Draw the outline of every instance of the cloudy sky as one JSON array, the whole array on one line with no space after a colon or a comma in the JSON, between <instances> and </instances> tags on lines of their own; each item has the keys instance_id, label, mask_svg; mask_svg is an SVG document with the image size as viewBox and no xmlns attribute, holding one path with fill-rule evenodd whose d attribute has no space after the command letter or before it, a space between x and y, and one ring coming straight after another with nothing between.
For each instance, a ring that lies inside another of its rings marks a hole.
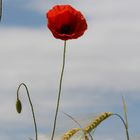
<instances>
[{"instance_id":1,"label":"cloudy sky","mask_svg":"<svg viewBox=\"0 0 140 140\"><path fill-rule=\"evenodd\" d=\"M58 84L62 63L63 41L55 39L46 26L47 22L45 16L46 12L54 5L59 4L70 4L84 14L88 23L88 29L82 37L76 40L67 41L66 67L64 75L64 81L62 89L62 95L58 120L56 139L58 134L60 136L67 130L76 125L61 112L65 112L73 116L78 120L89 121L99 113L106 111L111 111L115 113L123 114L121 96L124 95L127 105L130 135L134 138L140 134L140 124L139 122L140 112L139 108L140 104L140 45L140 8L139 10L140 0L82 0L78 1L74 0L24 0L3 0L3 13L2 20L0 24L0 106L0 140L26 140L30 137L34 138L34 132L31 114L25 90L22 88L20 96L23 106L23 110L21 115L17 114L15 109L16 95L16 91L19 84L23 81L28 86L33 102L37 118L40 140L49 140L52 128L58 89ZM97 130L95 134L95 139L102 140L125 140L125 132L119 119L112 117L101 125Z\"/></svg>"}]
</instances>

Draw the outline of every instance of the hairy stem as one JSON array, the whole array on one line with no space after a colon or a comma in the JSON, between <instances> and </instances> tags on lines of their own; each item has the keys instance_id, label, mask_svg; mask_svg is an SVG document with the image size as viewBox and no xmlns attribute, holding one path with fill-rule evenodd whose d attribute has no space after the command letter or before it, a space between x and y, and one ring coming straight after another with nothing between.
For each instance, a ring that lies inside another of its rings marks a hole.
<instances>
[{"instance_id":1,"label":"hairy stem","mask_svg":"<svg viewBox=\"0 0 140 140\"><path fill-rule=\"evenodd\" d=\"M26 90L28 98L30 105L32 113L33 121L34 122L35 134L36 140L38 140L38 136L37 127L35 116L33 105L30 97L28 89L26 85L27 84L21 83L18 88L17 91L17 100L19 100L19 91L21 86L24 86Z\"/></svg>"},{"instance_id":2,"label":"hairy stem","mask_svg":"<svg viewBox=\"0 0 140 140\"><path fill-rule=\"evenodd\" d=\"M52 140L54 139L54 137L56 126L57 119L59 107L60 100L61 94L61 90L63 77L65 65L65 61L66 51L66 41L64 41L64 46L63 57L63 61L61 74L60 79L59 88L57 102L55 115L53 129L51 139Z\"/></svg>"}]
</instances>

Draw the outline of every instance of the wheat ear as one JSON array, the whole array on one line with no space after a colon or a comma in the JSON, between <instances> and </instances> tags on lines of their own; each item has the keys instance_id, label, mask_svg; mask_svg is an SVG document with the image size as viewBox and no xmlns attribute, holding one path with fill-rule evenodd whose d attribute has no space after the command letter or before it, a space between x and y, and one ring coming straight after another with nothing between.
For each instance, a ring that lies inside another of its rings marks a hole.
<instances>
[{"instance_id":1,"label":"wheat ear","mask_svg":"<svg viewBox=\"0 0 140 140\"><path fill-rule=\"evenodd\" d=\"M75 134L82 129L79 128L74 128L68 131L63 135L62 140L68 140Z\"/></svg>"},{"instance_id":2,"label":"wheat ear","mask_svg":"<svg viewBox=\"0 0 140 140\"><path fill-rule=\"evenodd\" d=\"M94 119L89 125L84 128L84 131L87 133L89 133L94 129L103 121L112 115L114 114L110 112L105 112L101 114Z\"/></svg>"}]
</instances>

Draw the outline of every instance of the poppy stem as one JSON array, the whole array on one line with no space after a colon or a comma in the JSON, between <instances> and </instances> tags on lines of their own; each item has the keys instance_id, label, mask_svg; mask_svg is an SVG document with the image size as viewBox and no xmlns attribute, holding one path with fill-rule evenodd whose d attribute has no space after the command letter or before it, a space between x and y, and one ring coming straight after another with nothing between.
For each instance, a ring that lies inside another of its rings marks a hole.
<instances>
[{"instance_id":1,"label":"poppy stem","mask_svg":"<svg viewBox=\"0 0 140 140\"><path fill-rule=\"evenodd\" d=\"M26 85L27 84L22 83L18 86L17 93L17 100L19 100L19 91L22 85L23 86L24 86L26 90L29 101L32 113L33 121L34 122L35 134L36 140L38 140L38 136L37 127L35 116L33 105L30 97L29 91Z\"/></svg>"},{"instance_id":2,"label":"poppy stem","mask_svg":"<svg viewBox=\"0 0 140 140\"><path fill-rule=\"evenodd\" d=\"M0 0L0 20L1 22L2 12L2 0Z\"/></svg>"},{"instance_id":3,"label":"poppy stem","mask_svg":"<svg viewBox=\"0 0 140 140\"><path fill-rule=\"evenodd\" d=\"M55 115L53 129L51 139L52 140L54 139L54 137L56 126L57 119L59 107L61 94L61 90L63 77L65 65L66 49L66 39L64 42L64 46L63 57L63 61L61 74L60 79L59 88L57 102Z\"/></svg>"}]
</instances>

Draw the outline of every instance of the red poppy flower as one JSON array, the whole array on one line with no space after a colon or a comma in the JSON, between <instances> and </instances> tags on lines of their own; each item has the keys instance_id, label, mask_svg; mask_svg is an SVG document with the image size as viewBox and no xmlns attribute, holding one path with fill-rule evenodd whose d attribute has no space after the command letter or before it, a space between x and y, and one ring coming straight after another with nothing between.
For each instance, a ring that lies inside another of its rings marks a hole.
<instances>
[{"instance_id":1,"label":"red poppy flower","mask_svg":"<svg viewBox=\"0 0 140 140\"><path fill-rule=\"evenodd\" d=\"M48 19L48 27L51 31L55 38L63 40L75 39L83 35L86 29L87 29L87 25L86 21L84 17L81 13L82 12L78 11L69 5L56 5L50 10L49 11L46 15L46 16Z\"/></svg>"}]
</instances>

